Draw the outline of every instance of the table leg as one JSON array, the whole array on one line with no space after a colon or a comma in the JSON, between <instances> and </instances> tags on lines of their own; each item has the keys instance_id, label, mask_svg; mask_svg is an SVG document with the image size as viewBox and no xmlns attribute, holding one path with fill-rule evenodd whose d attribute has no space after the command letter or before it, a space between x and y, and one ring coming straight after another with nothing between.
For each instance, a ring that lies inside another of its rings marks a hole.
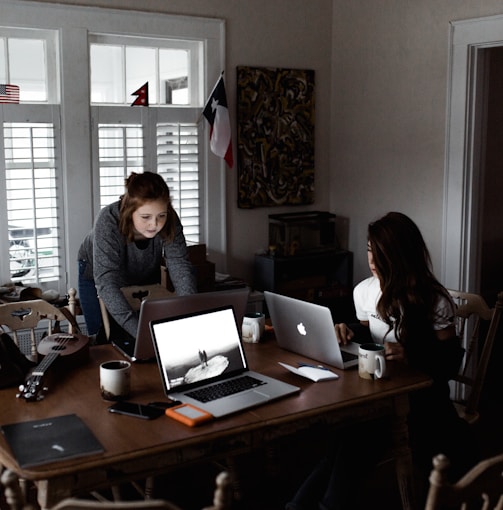
<instances>
[{"instance_id":1,"label":"table leg","mask_svg":"<svg viewBox=\"0 0 503 510\"><path fill-rule=\"evenodd\" d=\"M395 461L395 466L398 485L402 502L402 508L405 510L415 510L419 508L418 505L411 453L409 442L407 419L409 411L409 401L407 395L402 395L394 398L394 409L395 411L392 422L393 432L393 454Z\"/></svg>"},{"instance_id":2,"label":"table leg","mask_svg":"<svg viewBox=\"0 0 503 510\"><path fill-rule=\"evenodd\" d=\"M226 471L230 474L230 477L232 481L232 492L236 501L241 501L243 497L243 493L241 481L241 478L239 474L239 469L237 461L234 456L230 455L231 456L226 457L226 463L227 467Z\"/></svg>"}]
</instances>

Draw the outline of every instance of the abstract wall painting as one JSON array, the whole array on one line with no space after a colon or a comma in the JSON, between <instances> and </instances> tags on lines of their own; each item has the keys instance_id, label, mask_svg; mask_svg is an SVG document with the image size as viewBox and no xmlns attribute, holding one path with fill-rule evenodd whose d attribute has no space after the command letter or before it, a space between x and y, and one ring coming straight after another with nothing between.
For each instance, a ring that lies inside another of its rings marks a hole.
<instances>
[{"instance_id":1,"label":"abstract wall painting","mask_svg":"<svg viewBox=\"0 0 503 510\"><path fill-rule=\"evenodd\" d=\"M238 134L237 138L238 184L238 207L247 208L312 204L314 200L314 118L315 114L314 93L314 70L308 70L237 66L237 122Z\"/></svg>"}]
</instances>

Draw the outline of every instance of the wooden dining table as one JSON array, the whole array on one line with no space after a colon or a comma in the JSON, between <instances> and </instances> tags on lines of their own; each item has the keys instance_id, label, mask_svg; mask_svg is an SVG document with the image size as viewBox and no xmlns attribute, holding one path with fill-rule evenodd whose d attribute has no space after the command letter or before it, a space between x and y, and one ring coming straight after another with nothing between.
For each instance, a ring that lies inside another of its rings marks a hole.
<instances>
[{"instance_id":1,"label":"wooden dining table","mask_svg":"<svg viewBox=\"0 0 503 510\"><path fill-rule=\"evenodd\" d=\"M262 342L244 345L250 368L300 387L299 393L194 427L190 427L164 416L154 420L143 420L107 412L111 403L101 398L99 384L99 367L102 362L122 358L112 345L93 346L89 350L89 358L73 369L53 374L45 399L30 403L16 397L17 388L0 390L0 425L77 413L105 448L102 453L25 468L20 467L4 437L0 434L0 466L25 482L36 485L38 503L42 509L49 509L64 498L129 481L151 477L195 463L216 459L228 459L257 450L316 426L332 428L388 416L393 424L393 453L403 509L416 509L411 457L406 419L409 411L409 394L429 386L431 382L429 377L402 364L389 362L389 376L379 380L366 380L359 377L357 369L343 371L333 368L340 378L321 382L314 382L288 371L277 362L282 362L295 366L300 361L314 361L279 348L273 335L266 335ZM132 400L141 403L166 400L157 364L153 362L133 363L131 374Z\"/></svg>"}]
</instances>

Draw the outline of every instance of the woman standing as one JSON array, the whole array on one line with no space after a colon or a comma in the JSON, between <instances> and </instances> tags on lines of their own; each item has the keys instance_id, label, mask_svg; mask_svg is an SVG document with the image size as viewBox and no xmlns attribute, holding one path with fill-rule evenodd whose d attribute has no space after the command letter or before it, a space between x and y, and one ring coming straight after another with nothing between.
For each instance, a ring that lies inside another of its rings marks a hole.
<instances>
[{"instance_id":1,"label":"woman standing","mask_svg":"<svg viewBox=\"0 0 503 510\"><path fill-rule=\"evenodd\" d=\"M172 206L168 187L161 176L153 172L133 173L125 181L126 190L119 200L103 208L98 215L93 230L86 236L79 250L79 295L89 335L96 335L102 324L98 296L102 299L109 313L116 323L132 337L136 337L139 315L133 311L120 289L125 286L161 283L161 263L167 267L176 294L181 295L196 293L197 289L192 267L188 258L186 244L182 226L178 216Z\"/></svg>"}]
</instances>

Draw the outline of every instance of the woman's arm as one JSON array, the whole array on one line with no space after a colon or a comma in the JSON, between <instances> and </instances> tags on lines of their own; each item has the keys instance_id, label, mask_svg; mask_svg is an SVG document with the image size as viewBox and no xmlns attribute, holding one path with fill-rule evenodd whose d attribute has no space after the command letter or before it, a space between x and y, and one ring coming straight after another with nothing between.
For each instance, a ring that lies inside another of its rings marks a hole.
<instances>
[{"instance_id":1,"label":"woman's arm","mask_svg":"<svg viewBox=\"0 0 503 510\"><path fill-rule=\"evenodd\" d=\"M454 326L450 326L436 331L432 339L427 339L421 344L406 347L405 351L410 364L432 376L435 379L448 381L458 374L465 351L461 344L461 340L456 334Z\"/></svg>"},{"instance_id":2,"label":"woman's arm","mask_svg":"<svg viewBox=\"0 0 503 510\"><path fill-rule=\"evenodd\" d=\"M338 341L342 344L346 344L350 341L355 341L359 343L364 343L371 342L372 340L369 328L369 324L368 321L361 321L358 323L349 323L351 324L339 323L334 325Z\"/></svg>"},{"instance_id":3,"label":"woman's arm","mask_svg":"<svg viewBox=\"0 0 503 510\"><path fill-rule=\"evenodd\" d=\"M108 311L119 325L135 338L138 326L138 316L132 309L120 289L127 284L124 279L125 270L124 265L126 245L124 237L119 231L118 222L118 208L113 205L103 209L97 219L94 229L93 254L94 278L98 294L105 304Z\"/></svg>"},{"instance_id":4,"label":"woman's arm","mask_svg":"<svg viewBox=\"0 0 503 510\"><path fill-rule=\"evenodd\" d=\"M182 226L180 220L177 218L174 237L172 242L164 243L164 254L165 264L177 295L183 295L192 294L197 292L197 286L193 268L188 257L187 248Z\"/></svg>"}]
</instances>

